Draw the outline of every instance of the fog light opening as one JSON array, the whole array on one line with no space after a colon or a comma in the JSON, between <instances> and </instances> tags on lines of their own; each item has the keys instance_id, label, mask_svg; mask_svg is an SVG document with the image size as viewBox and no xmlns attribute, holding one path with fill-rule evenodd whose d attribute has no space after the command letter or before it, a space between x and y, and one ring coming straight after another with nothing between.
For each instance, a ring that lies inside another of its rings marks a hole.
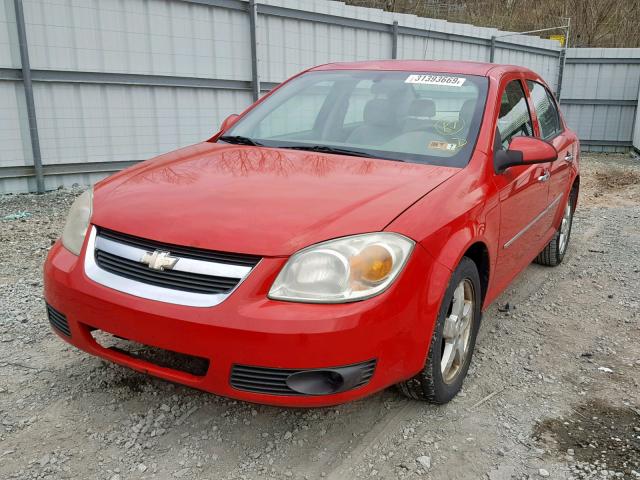
<instances>
[{"instance_id":1,"label":"fog light opening","mask_svg":"<svg viewBox=\"0 0 640 480\"><path fill-rule=\"evenodd\" d=\"M325 395L340 392L344 386L344 378L339 372L331 370L309 370L295 373L289 376L286 381L288 387L294 391L308 395Z\"/></svg>"}]
</instances>

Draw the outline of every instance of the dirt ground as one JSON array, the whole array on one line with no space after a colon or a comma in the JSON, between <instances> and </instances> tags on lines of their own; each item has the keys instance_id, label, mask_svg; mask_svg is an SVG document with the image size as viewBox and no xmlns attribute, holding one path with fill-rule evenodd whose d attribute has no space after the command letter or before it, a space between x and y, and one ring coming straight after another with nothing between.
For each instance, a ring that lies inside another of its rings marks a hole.
<instances>
[{"instance_id":1,"label":"dirt ground","mask_svg":"<svg viewBox=\"0 0 640 480\"><path fill-rule=\"evenodd\" d=\"M392 388L363 400L333 408L303 410L260 406L225 399L142 375L92 357L63 342L49 330L42 298L41 267L48 249L61 232L67 209L78 191L59 191L43 195L12 195L0 197L0 479L105 479L182 478L186 479L323 478L333 479L374 478L487 479L640 478L640 161L624 154L583 156L582 188L568 255L557 269L531 265L484 315L473 362L462 393L447 406L432 406L408 400Z\"/></svg>"}]
</instances>

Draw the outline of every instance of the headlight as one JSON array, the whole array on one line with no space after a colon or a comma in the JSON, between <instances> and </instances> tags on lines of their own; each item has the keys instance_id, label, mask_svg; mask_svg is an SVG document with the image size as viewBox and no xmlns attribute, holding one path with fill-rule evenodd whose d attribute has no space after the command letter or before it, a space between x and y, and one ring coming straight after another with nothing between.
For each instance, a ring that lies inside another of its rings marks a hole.
<instances>
[{"instance_id":1,"label":"headlight","mask_svg":"<svg viewBox=\"0 0 640 480\"><path fill-rule=\"evenodd\" d=\"M277 277L269 292L269 297L273 299L315 303L339 303L360 300L374 296L385 290L396 278L405 264L414 246L413 241L399 234L383 232L357 235L329 241L314 245L298 252L291 257Z\"/></svg>"},{"instance_id":2,"label":"headlight","mask_svg":"<svg viewBox=\"0 0 640 480\"><path fill-rule=\"evenodd\" d=\"M79 196L72 205L68 214L62 237L62 242L65 248L76 255L79 255L81 250L91 217L92 210L93 190L90 188Z\"/></svg>"}]
</instances>

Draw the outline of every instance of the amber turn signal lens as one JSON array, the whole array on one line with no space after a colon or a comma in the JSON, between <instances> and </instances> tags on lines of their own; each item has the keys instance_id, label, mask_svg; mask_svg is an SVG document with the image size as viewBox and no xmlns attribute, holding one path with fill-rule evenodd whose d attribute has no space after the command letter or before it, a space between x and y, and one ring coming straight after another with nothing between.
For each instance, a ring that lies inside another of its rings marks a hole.
<instances>
[{"instance_id":1,"label":"amber turn signal lens","mask_svg":"<svg viewBox=\"0 0 640 480\"><path fill-rule=\"evenodd\" d=\"M372 245L365 248L350 260L351 274L352 281L374 284L384 280L390 275L393 265L393 258L391 252L386 248L380 245Z\"/></svg>"}]
</instances>

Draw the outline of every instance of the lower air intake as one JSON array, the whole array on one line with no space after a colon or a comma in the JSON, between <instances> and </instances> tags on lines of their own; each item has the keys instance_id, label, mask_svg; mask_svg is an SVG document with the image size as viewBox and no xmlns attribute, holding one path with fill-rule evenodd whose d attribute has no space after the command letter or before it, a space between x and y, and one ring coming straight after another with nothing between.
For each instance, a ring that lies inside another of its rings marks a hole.
<instances>
[{"instance_id":1,"label":"lower air intake","mask_svg":"<svg viewBox=\"0 0 640 480\"><path fill-rule=\"evenodd\" d=\"M57 331L62 334L66 336L71 337L71 332L65 315L55 309L47 304L46 306L48 319L52 327Z\"/></svg>"},{"instance_id":2,"label":"lower air intake","mask_svg":"<svg viewBox=\"0 0 640 480\"><path fill-rule=\"evenodd\" d=\"M103 347L126 355L132 358L144 361L153 364L157 366L190 374L196 376L205 376L209 367L209 360L205 358L172 351L140 343L113 335L109 333L99 330L95 330L91 333L97 343Z\"/></svg>"}]
</instances>

